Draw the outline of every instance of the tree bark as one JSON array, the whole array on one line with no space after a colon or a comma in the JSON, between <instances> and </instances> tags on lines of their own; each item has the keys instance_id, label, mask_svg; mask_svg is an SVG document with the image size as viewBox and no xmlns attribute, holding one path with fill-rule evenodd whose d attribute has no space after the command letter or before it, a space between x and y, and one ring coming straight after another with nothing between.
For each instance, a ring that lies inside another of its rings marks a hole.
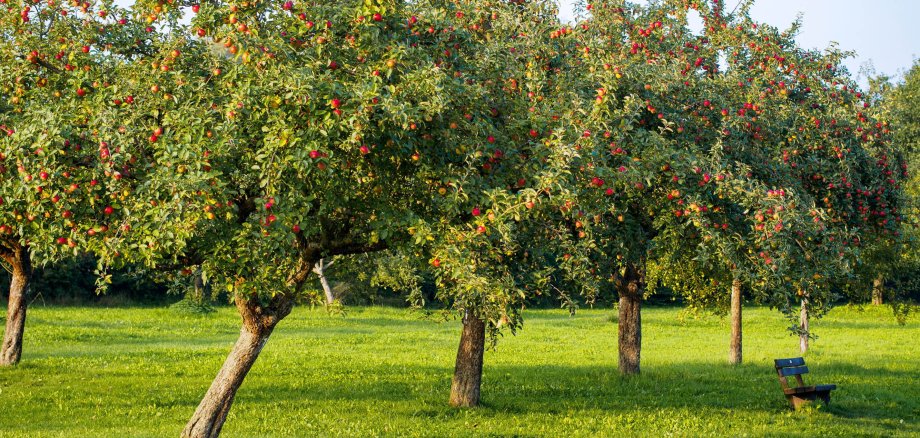
<instances>
[{"instance_id":1,"label":"tree bark","mask_svg":"<svg viewBox=\"0 0 920 438\"><path fill-rule=\"evenodd\" d=\"M736 277L733 280L731 288L731 336L729 358L730 364L737 365L742 363L742 300L741 279Z\"/></svg>"},{"instance_id":2,"label":"tree bark","mask_svg":"<svg viewBox=\"0 0 920 438\"><path fill-rule=\"evenodd\" d=\"M332 265L333 261L325 265L323 259L321 259L313 265L313 271L319 279L325 295L327 304L330 305L334 303L335 299L332 289L324 273L325 269Z\"/></svg>"},{"instance_id":3,"label":"tree bark","mask_svg":"<svg viewBox=\"0 0 920 438\"><path fill-rule=\"evenodd\" d=\"M881 273L873 280L872 299L872 305L882 305L883 303L884 281L884 277Z\"/></svg>"},{"instance_id":4,"label":"tree bark","mask_svg":"<svg viewBox=\"0 0 920 438\"><path fill-rule=\"evenodd\" d=\"M235 302L243 321L240 336L209 389L182 433L182 438L212 438L218 436L229 412L236 393L247 374L255 362L277 323L289 314L294 306L289 296L277 295L264 307L256 297L236 297Z\"/></svg>"},{"instance_id":5,"label":"tree bark","mask_svg":"<svg viewBox=\"0 0 920 438\"><path fill-rule=\"evenodd\" d=\"M4 258L12 267L12 277L9 292L9 297L6 323L2 347L0 351L0 366L11 366L20 362L23 346L23 340L28 302L29 288L32 272L30 249L26 246L16 245Z\"/></svg>"},{"instance_id":6,"label":"tree bark","mask_svg":"<svg viewBox=\"0 0 920 438\"><path fill-rule=\"evenodd\" d=\"M809 323L808 302L807 297L803 297L801 301L800 320L800 351L803 355L807 352L809 345Z\"/></svg>"},{"instance_id":7,"label":"tree bark","mask_svg":"<svg viewBox=\"0 0 920 438\"><path fill-rule=\"evenodd\" d=\"M474 407L479 405L482 375L485 339L485 322L466 310L463 319L463 327L459 346L456 358L455 368L451 386L450 405L454 407Z\"/></svg>"},{"instance_id":8,"label":"tree bark","mask_svg":"<svg viewBox=\"0 0 920 438\"><path fill-rule=\"evenodd\" d=\"M640 374L641 338L641 313L642 291L642 274L635 265L629 264L624 275L617 277L616 282L619 298L618 331L619 365L619 371L625 375Z\"/></svg>"},{"instance_id":9,"label":"tree bark","mask_svg":"<svg viewBox=\"0 0 920 438\"><path fill-rule=\"evenodd\" d=\"M208 282L207 285L204 280L204 274L200 268L194 273L193 284L193 289L189 298L195 303L200 306L205 306L210 305L212 299L211 292L211 286Z\"/></svg>"}]
</instances>

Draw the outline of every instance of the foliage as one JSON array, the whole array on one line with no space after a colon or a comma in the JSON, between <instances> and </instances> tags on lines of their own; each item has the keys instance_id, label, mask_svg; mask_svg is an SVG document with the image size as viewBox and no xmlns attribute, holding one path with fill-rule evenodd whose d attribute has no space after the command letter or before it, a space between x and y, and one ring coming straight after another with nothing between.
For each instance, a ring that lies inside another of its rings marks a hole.
<instances>
[{"instance_id":1,"label":"foliage","mask_svg":"<svg viewBox=\"0 0 920 438\"><path fill-rule=\"evenodd\" d=\"M111 303L124 303L145 304L162 303L172 300L166 294L166 287L156 282L156 278L133 266L122 267L111 271L111 283L103 296L97 293L96 283L97 277L96 270L98 263L94 257L87 255L81 255L74 258L69 258L35 270L31 284L33 300L39 303L72 304L83 305ZM0 274L0 297L5 296L9 286L9 276Z\"/></svg>"},{"instance_id":2,"label":"foliage","mask_svg":"<svg viewBox=\"0 0 920 438\"><path fill-rule=\"evenodd\" d=\"M561 266L583 272L580 283L596 285L587 295L589 301L611 281L635 271L645 278L652 266L658 278L704 302L715 293L712 284L726 284L739 275L761 301L792 315L802 299L806 299L814 316L826 311L834 296L830 279L850 275L863 250L878 241L898 240L902 214L900 182L905 170L902 154L891 147L888 129L870 115L870 105L840 63L848 55L833 48L823 52L800 49L795 43L796 25L785 31L751 20L748 1L729 13L722 2L657 1L645 6L619 1L591 3L590 14L574 27L564 29L555 37L574 40L578 56L572 55L567 65L575 72L566 85L579 93L565 119L569 122L568 148L565 179L553 197L558 219L573 231L561 239L567 259ZM701 35L690 31L688 15L699 14L705 25ZM688 265L697 271L683 276Z\"/></svg>"},{"instance_id":3,"label":"foliage","mask_svg":"<svg viewBox=\"0 0 920 438\"><path fill-rule=\"evenodd\" d=\"M198 156L204 133L170 126L173 120L195 120L197 108L187 103L196 99L193 86L177 87L161 94L157 84L158 77L171 75L170 68L192 68L193 58L178 56L184 48L182 39L173 34L157 32L110 1L89 4L10 1L0 21L0 77L5 78L0 93L0 190L0 241L6 249L21 245L30 247L36 262L44 264L90 251L96 254L102 264L136 262L153 264L181 251L184 240L191 232L196 191L205 185L207 171Z\"/></svg>"}]
</instances>

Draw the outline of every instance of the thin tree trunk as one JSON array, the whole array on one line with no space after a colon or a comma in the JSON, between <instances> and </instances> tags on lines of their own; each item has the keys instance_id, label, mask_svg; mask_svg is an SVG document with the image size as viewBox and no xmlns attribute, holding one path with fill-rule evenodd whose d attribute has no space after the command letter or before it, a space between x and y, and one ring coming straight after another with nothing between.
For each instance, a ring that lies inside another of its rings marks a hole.
<instances>
[{"instance_id":1,"label":"thin tree trunk","mask_svg":"<svg viewBox=\"0 0 920 438\"><path fill-rule=\"evenodd\" d=\"M872 305L882 305L883 303L884 281L884 277L881 273L873 280L872 299Z\"/></svg>"},{"instance_id":2,"label":"thin tree trunk","mask_svg":"<svg viewBox=\"0 0 920 438\"><path fill-rule=\"evenodd\" d=\"M625 276L617 278L617 288L619 296L618 335L619 363L619 369L622 374L627 375L640 374L641 340L641 309L642 295L641 274L635 265L631 264L627 267Z\"/></svg>"},{"instance_id":3,"label":"thin tree trunk","mask_svg":"<svg viewBox=\"0 0 920 438\"><path fill-rule=\"evenodd\" d=\"M733 280L731 288L731 336L729 362L734 365L742 364L742 299L741 280L737 276Z\"/></svg>"},{"instance_id":4,"label":"thin tree trunk","mask_svg":"<svg viewBox=\"0 0 920 438\"><path fill-rule=\"evenodd\" d=\"M455 369L452 381L450 399L450 405L456 407L474 407L479 405L482 375L485 339L485 322L466 310L463 319L463 327L456 359Z\"/></svg>"},{"instance_id":5,"label":"thin tree trunk","mask_svg":"<svg viewBox=\"0 0 920 438\"><path fill-rule=\"evenodd\" d=\"M243 320L240 336L209 389L182 433L183 438L211 438L219 436L236 394L247 374L255 362L277 323L291 312L294 303L286 295L276 295L267 306L263 306L256 297L236 297L235 302Z\"/></svg>"},{"instance_id":6,"label":"thin tree trunk","mask_svg":"<svg viewBox=\"0 0 920 438\"><path fill-rule=\"evenodd\" d=\"M809 345L809 323L808 302L807 297L803 297L801 301L800 320L800 350L803 355L807 352Z\"/></svg>"},{"instance_id":7,"label":"thin tree trunk","mask_svg":"<svg viewBox=\"0 0 920 438\"><path fill-rule=\"evenodd\" d=\"M330 305L334 303L335 299L332 289L324 273L325 269L332 265L333 261L328 264L324 264L323 258L318 261L313 265L313 271L319 279L325 295L327 303Z\"/></svg>"},{"instance_id":8,"label":"thin tree trunk","mask_svg":"<svg viewBox=\"0 0 920 438\"><path fill-rule=\"evenodd\" d=\"M29 288L32 272L30 249L25 246L18 246L3 258L12 266L12 277L9 292L9 297L6 324L2 346L0 350L0 366L10 366L15 365L20 361L23 347L23 339L28 301Z\"/></svg>"},{"instance_id":9,"label":"thin tree trunk","mask_svg":"<svg viewBox=\"0 0 920 438\"><path fill-rule=\"evenodd\" d=\"M211 288L210 284L206 284L204 280L204 274L200 268L194 273L192 297L190 297L193 302L200 306L205 306L210 305L211 298Z\"/></svg>"}]
</instances>

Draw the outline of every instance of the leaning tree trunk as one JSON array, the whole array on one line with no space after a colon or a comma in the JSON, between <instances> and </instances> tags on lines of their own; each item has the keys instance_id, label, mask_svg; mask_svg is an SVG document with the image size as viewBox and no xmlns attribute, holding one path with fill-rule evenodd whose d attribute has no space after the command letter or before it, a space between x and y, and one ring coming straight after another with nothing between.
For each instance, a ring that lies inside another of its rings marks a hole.
<instances>
[{"instance_id":1,"label":"leaning tree trunk","mask_svg":"<svg viewBox=\"0 0 920 438\"><path fill-rule=\"evenodd\" d=\"M334 303L335 297L332 289L325 275L325 269L331 266L334 262L334 261L324 264L323 258L314 264L312 271L316 274L319 279L325 295L327 304L330 305Z\"/></svg>"},{"instance_id":2,"label":"leaning tree trunk","mask_svg":"<svg viewBox=\"0 0 920 438\"><path fill-rule=\"evenodd\" d=\"M25 326L29 287L32 271L29 247L17 245L14 250L3 257L12 267L12 277L9 292L8 310L6 324L2 346L0 350L0 366L11 366L17 364L21 359L23 344L23 337Z\"/></svg>"},{"instance_id":3,"label":"leaning tree trunk","mask_svg":"<svg viewBox=\"0 0 920 438\"><path fill-rule=\"evenodd\" d=\"M800 320L799 326L800 332L800 350L803 355L807 352L809 345L809 338L810 334L809 329L809 320L808 301L807 297L803 297L801 301Z\"/></svg>"},{"instance_id":4,"label":"leaning tree trunk","mask_svg":"<svg viewBox=\"0 0 920 438\"><path fill-rule=\"evenodd\" d=\"M883 303L884 281L884 277L881 273L873 280L872 299L872 305L882 305Z\"/></svg>"},{"instance_id":5,"label":"leaning tree trunk","mask_svg":"<svg viewBox=\"0 0 920 438\"><path fill-rule=\"evenodd\" d=\"M742 300L741 279L736 277L733 280L731 288L731 336L729 358L729 362L734 365L742 364Z\"/></svg>"},{"instance_id":6,"label":"leaning tree trunk","mask_svg":"<svg viewBox=\"0 0 920 438\"><path fill-rule=\"evenodd\" d=\"M464 311L463 324L460 343L457 354L455 368L451 386L450 405L456 407L474 407L479 405L485 341L485 322L480 319L469 311Z\"/></svg>"},{"instance_id":7,"label":"leaning tree trunk","mask_svg":"<svg viewBox=\"0 0 920 438\"><path fill-rule=\"evenodd\" d=\"M274 296L268 305L262 305L257 297L236 297L235 302L243 320L240 336L209 389L182 433L183 438L210 438L218 436L229 412L236 393L247 374L255 362L277 323L291 312L293 305L292 299L285 295Z\"/></svg>"},{"instance_id":8,"label":"leaning tree trunk","mask_svg":"<svg viewBox=\"0 0 920 438\"><path fill-rule=\"evenodd\" d=\"M619 366L620 372L625 375L640 374L641 338L641 304L642 298L641 275L637 267L631 264L627 268L625 275L618 278L616 284L619 297L618 332Z\"/></svg>"}]
</instances>

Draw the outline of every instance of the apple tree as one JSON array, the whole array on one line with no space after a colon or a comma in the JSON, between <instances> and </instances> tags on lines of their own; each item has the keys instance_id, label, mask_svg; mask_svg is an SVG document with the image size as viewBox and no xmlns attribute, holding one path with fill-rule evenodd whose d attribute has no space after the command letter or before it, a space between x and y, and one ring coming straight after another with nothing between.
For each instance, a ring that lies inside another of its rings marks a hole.
<instances>
[{"instance_id":1,"label":"apple tree","mask_svg":"<svg viewBox=\"0 0 920 438\"><path fill-rule=\"evenodd\" d=\"M847 271L854 240L860 231L895 226L895 219L857 227L859 202L844 192L829 192L826 179L861 190L877 192L883 214L896 214L896 182L886 177L877 159L884 156L884 143L862 127L842 122L859 119L856 97L838 77L834 53L825 57L795 48L790 36L749 21L746 6L734 15L724 13L721 3L706 4L674 1L639 6L623 2L592 3L591 15L574 35L581 39L596 95L590 115L574 122L583 133L570 182L573 210L580 217L590 218L578 259L595 270L597 279L612 280L620 298L620 366L622 373L638 373L641 341L641 301L650 260L658 270L674 270L671 279L691 260L706 272L700 277L735 283L736 278L768 294L765 301L792 315L792 303L805 302L817 312L825 308L830 296L826 279ZM690 32L686 16L695 9L703 18L705 29L701 36Z\"/></svg>"},{"instance_id":2,"label":"apple tree","mask_svg":"<svg viewBox=\"0 0 920 438\"><path fill-rule=\"evenodd\" d=\"M212 133L207 154L207 166L214 174L212 184L201 191L205 204L202 219L194 224L197 232L179 258L185 269L202 269L213 285L230 292L243 320L240 337L182 434L186 436L213 436L220 432L236 392L278 323L289 314L317 262L336 256L367 253L389 249L412 255L417 244L437 241L459 214L483 220L473 209L487 200L493 189L506 190L512 166L502 164L525 160L526 156L500 149L511 142L504 99L491 93L522 79L494 76L507 48L491 41L485 20L496 20L488 2L463 4L433 0L420 2L377 1L363 2L270 2L256 3L212 2L193 6L191 23L173 33L202 36L189 43L214 49L197 51L196 64L212 69L206 78L192 71L174 71L183 84L196 84L200 113L209 117L200 127ZM470 228L477 235L488 236L491 231L484 221ZM523 132L524 119L513 114L514 132ZM160 86L168 93L180 83Z\"/></svg>"},{"instance_id":3,"label":"apple tree","mask_svg":"<svg viewBox=\"0 0 920 438\"><path fill-rule=\"evenodd\" d=\"M207 187L205 172L199 158L188 155L196 141L184 137L184 149L178 152L171 141L156 142L162 133L163 107L171 107L171 116L181 119L198 116L176 101L193 91L164 95L155 94L149 87L151 64L162 63L164 71L181 60L162 58L164 46L177 54L183 43L161 35L111 2L68 4L7 1L0 19L0 75L3 79L0 100L0 233L0 253L13 274L9 298L7 322L0 363L11 366L20 360L32 267L86 252L97 253L103 266L131 262L154 263L176 250L190 230L184 224L197 187ZM171 133L189 138L190 132Z\"/></svg>"}]
</instances>

